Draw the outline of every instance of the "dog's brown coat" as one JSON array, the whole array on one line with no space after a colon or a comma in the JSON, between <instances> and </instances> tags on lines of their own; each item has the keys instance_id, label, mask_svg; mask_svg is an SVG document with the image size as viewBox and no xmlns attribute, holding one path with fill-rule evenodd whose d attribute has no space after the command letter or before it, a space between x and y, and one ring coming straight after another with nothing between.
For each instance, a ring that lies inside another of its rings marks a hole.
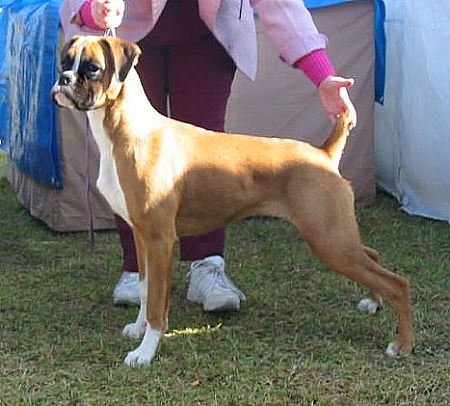
<instances>
[{"instance_id":1,"label":"dog's brown coat","mask_svg":"<svg viewBox=\"0 0 450 406\"><path fill-rule=\"evenodd\" d=\"M370 289L370 297L380 305L383 296L392 303L398 319L398 335L389 350L395 354L410 352L414 345L409 287L408 280L386 270L380 265L377 251L362 245L354 212L353 194L350 185L340 176L337 166L347 137L348 123L345 113L337 122L332 132L322 148L317 148L306 143L292 140L217 133L160 116L143 97L144 93L133 69L122 83L116 73L128 65L135 64L139 51L135 45L118 39L100 39L75 40L63 51L72 56L80 45L84 46L83 59L94 58L103 68L102 89L95 83L96 102L91 108L105 108L104 128L112 144L119 180L124 193L136 243L140 272L148 271L147 321L154 330L165 331L167 324L174 244L179 236L202 234L237 219L257 214L281 217L293 223L320 261L334 271ZM132 110L136 103L146 103L145 107L141 106L143 123L137 125ZM78 95L87 93L95 87L86 80L80 87Z\"/></svg>"}]
</instances>

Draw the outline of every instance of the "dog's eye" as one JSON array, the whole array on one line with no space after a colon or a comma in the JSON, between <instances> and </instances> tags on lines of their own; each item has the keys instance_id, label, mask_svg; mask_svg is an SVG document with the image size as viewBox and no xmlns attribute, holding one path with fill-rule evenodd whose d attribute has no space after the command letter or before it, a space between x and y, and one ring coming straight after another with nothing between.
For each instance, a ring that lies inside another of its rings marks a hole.
<instances>
[{"instance_id":1,"label":"dog's eye","mask_svg":"<svg viewBox=\"0 0 450 406\"><path fill-rule=\"evenodd\" d=\"M79 72L82 76L90 80L100 80L102 75L101 76L102 71L101 67L96 63L91 61L87 61L81 65Z\"/></svg>"},{"instance_id":2,"label":"dog's eye","mask_svg":"<svg viewBox=\"0 0 450 406\"><path fill-rule=\"evenodd\" d=\"M100 72L100 68L99 66L92 63L88 63L85 68L87 73L96 74L98 74Z\"/></svg>"},{"instance_id":3,"label":"dog's eye","mask_svg":"<svg viewBox=\"0 0 450 406\"><path fill-rule=\"evenodd\" d=\"M62 71L65 71L70 69L72 65L73 61L72 59L67 56L61 61L60 66Z\"/></svg>"}]
</instances>

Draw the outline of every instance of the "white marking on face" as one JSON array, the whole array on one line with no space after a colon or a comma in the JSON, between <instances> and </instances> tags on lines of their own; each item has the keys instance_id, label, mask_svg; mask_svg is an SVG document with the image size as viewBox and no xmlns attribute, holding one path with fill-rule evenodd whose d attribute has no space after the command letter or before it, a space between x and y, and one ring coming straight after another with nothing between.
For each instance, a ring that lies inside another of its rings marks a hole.
<instances>
[{"instance_id":1,"label":"white marking on face","mask_svg":"<svg viewBox=\"0 0 450 406\"><path fill-rule=\"evenodd\" d=\"M81 55L83 51L84 47L80 47L80 48L74 58L74 60L71 70L75 75L77 73L80 65L81 59Z\"/></svg>"},{"instance_id":2,"label":"white marking on face","mask_svg":"<svg viewBox=\"0 0 450 406\"><path fill-rule=\"evenodd\" d=\"M72 109L74 108L74 104L72 102L62 91L62 87L59 78L53 86L51 92L54 98L58 105L64 107ZM81 55L83 51L83 47L81 47L76 54L72 65L71 69L64 71L61 75L68 74L72 76L76 77L81 61Z\"/></svg>"},{"instance_id":3,"label":"white marking on face","mask_svg":"<svg viewBox=\"0 0 450 406\"><path fill-rule=\"evenodd\" d=\"M130 219L126 203L125 196L120 184L118 176L117 169L112 149L113 145L106 133L103 126L104 113L103 109L92 110L87 112L91 129L95 140L98 146L100 153L100 162L99 173L97 181L97 187L102 194L106 199L114 212L118 214L128 222L132 226Z\"/></svg>"},{"instance_id":4,"label":"white marking on face","mask_svg":"<svg viewBox=\"0 0 450 406\"><path fill-rule=\"evenodd\" d=\"M133 351L129 352L124 362L126 365L133 366L145 365L150 363L154 356L156 352L162 333L162 332L151 328L149 323L147 323L146 328L145 334L141 343L138 348Z\"/></svg>"}]
</instances>

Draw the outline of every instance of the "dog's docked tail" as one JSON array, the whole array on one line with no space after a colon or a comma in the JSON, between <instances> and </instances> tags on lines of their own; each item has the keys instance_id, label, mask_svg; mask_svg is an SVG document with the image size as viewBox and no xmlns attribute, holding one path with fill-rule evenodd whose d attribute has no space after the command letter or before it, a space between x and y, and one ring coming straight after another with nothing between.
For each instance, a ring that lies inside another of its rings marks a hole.
<instances>
[{"instance_id":1,"label":"dog's docked tail","mask_svg":"<svg viewBox=\"0 0 450 406\"><path fill-rule=\"evenodd\" d=\"M344 112L337 118L336 122L333 127L329 136L323 144L321 148L326 152L332 161L336 169L338 169L339 163L344 149L346 144L347 136L349 133L349 126L350 120L348 112Z\"/></svg>"}]
</instances>

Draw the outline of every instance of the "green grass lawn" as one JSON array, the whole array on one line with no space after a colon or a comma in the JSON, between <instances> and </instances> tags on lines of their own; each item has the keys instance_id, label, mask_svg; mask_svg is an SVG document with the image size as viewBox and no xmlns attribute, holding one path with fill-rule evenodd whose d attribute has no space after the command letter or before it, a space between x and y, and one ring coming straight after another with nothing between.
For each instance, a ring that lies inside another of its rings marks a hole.
<instances>
[{"instance_id":1,"label":"green grass lawn","mask_svg":"<svg viewBox=\"0 0 450 406\"><path fill-rule=\"evenodd\" d=\"M122 327L136 318L137 308L114 307L110 296L120 274L120 253L117 233L112 231L97 233L97 251L87 252L87 233L55 233L30 216L17 202L5 178L6 167L4 155L0 154L0 405L80 404L85 405L374 405L450 405L450 236L448 224L410 216L399 210L397 202L381 193L372 207L357 209L364 242L380 251L385 267L409 278L411 282L417 346L415 355L399 359L386 359L382 353L395 334L395 321L390 305L373 316L360 315L355 306L365 293L354 284L329 271L314 258L289 224L273 219L254 219L240 222L230 227L227 250L227 272L247 296L247 302L238 313L208 314L185 299L187 265L176 261L170 318L170 330L162 342L157 355L149 367L133 369L122 365L123 357L138 344L121 337Z\"/></svg>"}]
</instances>

